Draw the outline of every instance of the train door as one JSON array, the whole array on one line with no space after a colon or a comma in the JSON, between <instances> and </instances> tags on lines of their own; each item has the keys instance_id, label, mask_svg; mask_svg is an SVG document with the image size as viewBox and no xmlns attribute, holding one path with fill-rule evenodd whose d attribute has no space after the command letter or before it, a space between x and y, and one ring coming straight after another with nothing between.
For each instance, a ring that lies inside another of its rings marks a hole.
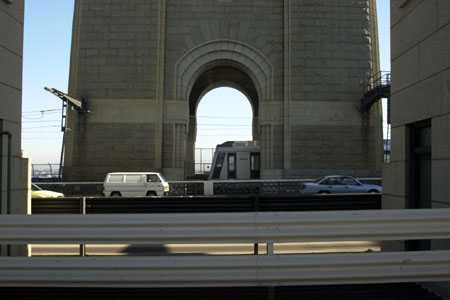
<instances>
[{"instance_id":1,"label":"train door","mask_svg":"<svg viewBox=\"0 0 450 300\"><path fill-rule=\"evenodd\" d=\"M250 152L246 151L241 151L243 152L237 152L237 179L244 180L246 180L250 179L251 174L250 167Z\"/></svg>"}]
</instances>

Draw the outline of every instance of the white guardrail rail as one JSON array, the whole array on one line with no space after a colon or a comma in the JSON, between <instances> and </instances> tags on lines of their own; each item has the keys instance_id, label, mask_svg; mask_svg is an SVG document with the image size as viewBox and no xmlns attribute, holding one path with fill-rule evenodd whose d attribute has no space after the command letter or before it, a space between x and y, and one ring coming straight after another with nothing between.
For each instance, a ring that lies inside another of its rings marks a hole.
<instances>
[{"instance_id":1,"label":"white guardrail rail","mask_svg":"<svg viewBox=\"0 0 450 300\"><path fill-rule=\"evenodd\" d=\"M0 217L0 244L27 244L38 243L65 244L70 243L101 244L127 243L132 244L161 245L167 243L189 244L196 243L266 243L269 255L189 256L122 257L0 257L0 286L60 287L171 287L242 286L266 286L367 283L450 281L450 251L386 252L290 255L273 255L273 243L325 241L396 241L420 239L450 239L450 209L432 209L428 210L394 210L327 212L256 213L172 214L133 215L39 215L27 216L9 215Z\"/></svg>"}]
</instances>

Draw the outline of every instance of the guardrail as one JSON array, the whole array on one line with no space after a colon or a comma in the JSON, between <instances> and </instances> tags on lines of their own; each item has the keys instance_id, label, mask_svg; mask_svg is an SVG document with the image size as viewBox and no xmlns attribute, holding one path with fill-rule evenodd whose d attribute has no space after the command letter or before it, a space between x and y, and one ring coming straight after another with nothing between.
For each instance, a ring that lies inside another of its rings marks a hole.
<instances>
[{"instance_id":1,"label":"guardrail","mask_svg":"<svg viewBox=\"0 0 450 300\"><path fill-rule=\"evenodd\" d=\"M230 242L234 243L245 242L249 243L270 241L274 242L317 241L348 241L430 239L446 239L450 237L450 209L431 209L429 210L389 210L326 212L278 212L228 213L156 214L132 215L128 214L112 215L55 215L51 216L43 215L29 216L5 215L0 218L0 242L5 243L23 243L32 242L55 243L78 242L91 243L95 242L108 243L124 242L133 243L150 243L160 242L165 243Z\"/></svg>"},{"instance_id":2,"label":"guardrail","mask_svg":"<svg viewBox=\"0 0 450 300\"><path fill-rule=\"evenodd\" d=\"M32 214L96 214L119 213L159 213L234 212L279 211L316 211L381 209L381 194L333 194L327 195L269 196L260 196L256 195L242 196L237 195L225 196L180 196L158 197L129 198L105 197L55 198L47 199L32 199Z\"/></svg>"},{"instance_id":3,"label":"guardrail","mask_svg":"<svg viewBox=\"0 0 450 300\"><path fill-rule=\"evenodd\" d=\"M86 243L105 244L114 243L153 244L176 243L267 243L269 255L227 256L94 257L64 258L38 258L0 257L0 286L56 287L186 287L229 286L279 286L298 285L444 281L450 280L450 251L429 251L409 252L303 255L273 255L272 243L320 241L447 239L450 235L450 209L434 210L401 210L342 212L210 214L120 215L88 216L5 216L0 217L0 243L18 244L31 243Z\"/></svg>"}]
</instances>

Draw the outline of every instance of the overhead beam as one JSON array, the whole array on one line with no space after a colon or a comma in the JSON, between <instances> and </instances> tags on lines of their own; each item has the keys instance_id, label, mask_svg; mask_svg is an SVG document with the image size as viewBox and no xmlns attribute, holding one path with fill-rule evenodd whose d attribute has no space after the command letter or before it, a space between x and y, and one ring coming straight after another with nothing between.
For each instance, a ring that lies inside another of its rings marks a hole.
<instances>
[{"instance_id":1,"label":"overhead beam","mask_svg":"<svg viewBox=\"0 0 450 300\"><path fill-rule=\"evenodd\" d=\"M81 112L87 112L86 104L84 100L79 100L72 97L54 88L52 88L44 87L45 90L51 93L62 100L63 101L67 102L68 105L73 108Z\"/></svg>"}]
</instances>

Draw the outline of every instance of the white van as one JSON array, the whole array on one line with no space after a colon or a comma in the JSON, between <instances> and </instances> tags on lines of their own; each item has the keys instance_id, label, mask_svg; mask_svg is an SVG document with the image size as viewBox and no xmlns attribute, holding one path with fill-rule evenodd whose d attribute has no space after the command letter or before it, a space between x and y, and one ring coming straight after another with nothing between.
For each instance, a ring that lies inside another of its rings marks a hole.
<instances>
[{"instance_id":1,"label":"white van","mask_svg":"<svg viewBox=\"0 0 450 300\"><path fill-rule=\"evenodd\" d=\"M169 192L169 185L159 173L151 172L129 172L125 173L107 173L104 183L104 190L103 192L105 196L118 197L122 196L127 197L157 196L162 196Z\"/></svg>"}]
</instances>

